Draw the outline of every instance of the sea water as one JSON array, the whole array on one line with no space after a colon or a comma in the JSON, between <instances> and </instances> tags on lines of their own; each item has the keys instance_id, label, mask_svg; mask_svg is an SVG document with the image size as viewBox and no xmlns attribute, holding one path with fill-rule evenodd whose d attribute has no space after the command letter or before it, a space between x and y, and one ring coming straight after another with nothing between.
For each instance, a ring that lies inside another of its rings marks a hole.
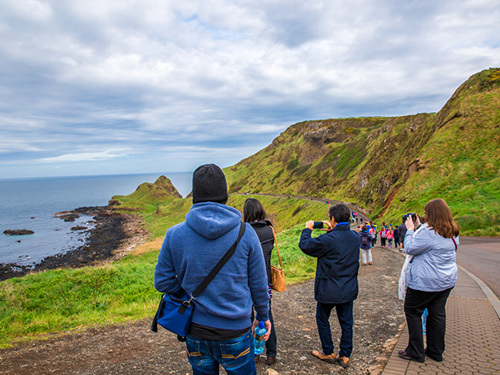
<instances>
[{"instance_id":1,"label":"sea water","mask_svg":"<svg viewBox=\"0 0 500 375\"><path fill-rule=\"evenodd\" d=\"M0 263L12 263L29 266L38 263L48 256L63 253L83 245L89 234L89 230L79 231L70 229L76 226L84 226L91 230L93 225L90 217L83 215L74 222L66 222L59 218L53 217L55 213L73 210L80 207L89 206L105 206L113 195L127 195L133 192L143 182L154 182L162 173L152 174L89 176L39 178L29 179L0 179ZM181 195L185 197L191 190L191 183L192 173L163 173L170 179ZM12 230L27 229L36 232L31 235L12 236L2 233L8 229Z\"/></svg>"}]
</instances>

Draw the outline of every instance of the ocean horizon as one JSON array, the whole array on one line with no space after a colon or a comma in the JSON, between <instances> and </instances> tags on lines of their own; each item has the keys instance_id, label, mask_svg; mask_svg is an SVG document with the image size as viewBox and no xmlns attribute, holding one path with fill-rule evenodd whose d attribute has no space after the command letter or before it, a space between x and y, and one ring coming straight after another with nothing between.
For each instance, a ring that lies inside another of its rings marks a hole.
<instances>
[{"instance_id":1,"label":"ocean horizon","mask_svg":"<svg viewBox=\"0 0 500 375\"><path fill-rule=\"evenodd\" d=\"M74 222L67 222L53 215L58 212L70 211L80 207L93 206L106 206L113 195L127 195L135 191L138 186L145 182L154 183L159 176L164 175L168 177L179 192L184 197L190 193L192 188L192 172L105 175L0 179L0 263L6 264L10 263L26 266L33 266L41 261L47 256L61 254L84 245L90 230L93 226L92 217L83 215ZM18 230L27 229L35 232L30 235L7 235L2 232L6 230ZM85 226L89 230L77 231L70 229L76 226Z\"/></svg>"}]
</instances>

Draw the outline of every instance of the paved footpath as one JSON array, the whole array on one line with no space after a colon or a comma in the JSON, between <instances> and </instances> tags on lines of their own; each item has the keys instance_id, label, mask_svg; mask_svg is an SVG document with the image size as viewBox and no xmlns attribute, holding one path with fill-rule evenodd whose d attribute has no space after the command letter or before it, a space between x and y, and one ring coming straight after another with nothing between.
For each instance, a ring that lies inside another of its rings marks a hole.
<instances>
[{"instance_id":1,"label":"paved footpath","mask_svg":"<svg viewBox=\"0 0 500 375\"><path fill-rule=\"evenodd\" d=\"M500 315L499 301L480 280L463 268L459 267L457 284L449 297L446 308L447 312L447 326L445 342L446 346L443 362L437 362L427 357L425 363L405 360L398 357L398 351L406 348L408 341L408 332L406 326L399 339L382 374L387 375L448 374L500 374Z\"/></svg>"}]
</instances>

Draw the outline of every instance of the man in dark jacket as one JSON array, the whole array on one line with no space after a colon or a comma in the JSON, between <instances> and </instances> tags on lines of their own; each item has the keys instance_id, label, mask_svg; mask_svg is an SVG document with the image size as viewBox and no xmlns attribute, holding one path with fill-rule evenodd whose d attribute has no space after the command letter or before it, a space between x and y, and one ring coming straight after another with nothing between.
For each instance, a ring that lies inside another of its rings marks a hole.
<instances>
[{"instance_id":1,"label":"man in dark jacket","mask_svg":"<svg viewBox=\"0 0 500 375\"><path fill-rule=\"evenodd\" d=\"M299 247L306 254L317 258L317 267L315 283L315 299L317 303L316 320L322 347L321 351L314 350L312 354L320 359L330 363L338 362L344 368L348 367L353 345L353 302L358 296L358 280L360 235L350 229L349 221L350 213L349 208L343 203L330 208L328 216L330 220L324 222L327 226L327 232L315 238L311 238L314 222L308 221L300 239ZM334 348L329 321L330 314L334 307L336 310L342 332L338 357L333 352Z\"/></svg>"}]
</instances>

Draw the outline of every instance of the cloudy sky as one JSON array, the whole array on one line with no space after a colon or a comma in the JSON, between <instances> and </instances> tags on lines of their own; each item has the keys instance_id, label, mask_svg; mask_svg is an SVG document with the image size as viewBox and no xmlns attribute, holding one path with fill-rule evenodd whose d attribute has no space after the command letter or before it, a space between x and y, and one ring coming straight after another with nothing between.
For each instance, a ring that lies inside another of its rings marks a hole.
<instances>
[{"instance_id":1,"label":"cloudy sky","mask_svg":"<svg viewBox=\"0 0 500 375\"><path fill-rule=\"evenodd\" d=\"M214 162L224 167L232 165L266 146L287 127L299 121L328 118L402 115L438 111L458 86L470 76L484 69L500 66L500 8L498 0L392 0L364 1L316 0L312 2L297 0L230 1L108 0L0 0L0 178L127 173L191 171L200 164Z\"/></svg>"}]
</instances>

